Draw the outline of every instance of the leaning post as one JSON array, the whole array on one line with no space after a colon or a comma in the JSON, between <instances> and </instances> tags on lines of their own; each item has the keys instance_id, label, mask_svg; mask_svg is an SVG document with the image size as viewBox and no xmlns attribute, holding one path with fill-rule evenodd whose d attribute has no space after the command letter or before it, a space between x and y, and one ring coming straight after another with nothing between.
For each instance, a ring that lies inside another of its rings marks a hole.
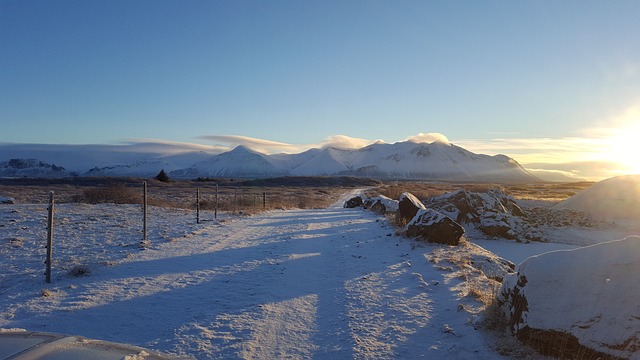
<instances>
[{"instance_id":1,"label":"leaning post","mask_svg":"<svg viewBox=\"0 0 640 360\"><path fill-rule=\"evenodd\" d=\"M52 250L53 231L54 201L54 192L51 190L50 195L48 213L48 221L47 244L47 251L45 263L46 265L46 270L45 274L47 283L51 283Z\"/></svg>"},{"instance_id":2,"label":"leaning post","mask_svg":"<svg viewBox=\"0 0 640 360\"><path fill-rule=\"evenodd\" d=\"M147 238L147 183L145 180L143 183L143 242L146 242Z\"/></svg>"}]
</instances>

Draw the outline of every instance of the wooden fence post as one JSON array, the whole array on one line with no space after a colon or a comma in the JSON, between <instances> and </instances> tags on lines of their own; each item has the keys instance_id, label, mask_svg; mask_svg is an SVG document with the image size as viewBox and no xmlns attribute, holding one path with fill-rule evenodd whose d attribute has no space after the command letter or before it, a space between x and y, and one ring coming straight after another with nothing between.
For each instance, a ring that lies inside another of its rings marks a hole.
<instances>
[{"instance_id":1,"label":"wooden fence post","mask_svg":"<svg viewBox=\"0 0 640 360\"><path fill-rule=\"evenodd\" d=\"M54 203L54 191L50 191L50 196L48 212L48 221L47 244L47 253L45 262L46 266L46 270L45 274L47 283L51 283L52 250L53 230Z\"/></svg>"},{"instance_id":2,"label":"wooden fence post","mask_svg":"<svg viewBox=\"0 0 640 360\"><path fill-rule=\"evenodd\" d=\"M143 183L143 242L146 242L147 238L147 183L145 180Z\"/></svg>"},{"instance_id":3,"label":"wooden fence post","mask_svg":"<svg viewBox=\"0 0 640 360\"><path fill-rule=\"evenodd\" d=\"M196 204L197 220L197 224L201 223L200 222L200 192L198 187L196 197Z\"/></svg>"},{"instance_id":4,"label":"wooden fence post","mask_svg":"<svg viewBox=\"0 0 640 360\"><path fill-rule=\"evenodd\" d=\"M218 207L218 184L216 184L215 193L215 201L214 214L214 218L217 219Z\"/></svg>"},{"instance_id":5,"label":"wooden fence post","mask_svg":"<svg viewBox=\"0 0 640 360\"><path fill-rule=\"evenodd\" d=\"M266 209L266 192L263 192L263 209Z\"/></svg>"}]
</instances>

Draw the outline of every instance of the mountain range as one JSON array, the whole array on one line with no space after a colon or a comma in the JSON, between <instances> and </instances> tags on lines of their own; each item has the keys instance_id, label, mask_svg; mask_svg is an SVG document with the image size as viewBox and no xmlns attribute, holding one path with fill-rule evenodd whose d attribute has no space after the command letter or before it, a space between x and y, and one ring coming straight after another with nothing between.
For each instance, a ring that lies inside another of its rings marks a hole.
<instances>
[{"instance_id":1,"label":"mountain range","mask_svg":"<svg viewBox=\"0 0 640 360\"><path fill-rule=\"evenodd\" d=\"M56 158L55 154L48 154L47 159L19 158L13 157L0 162L0 177L54 177L77 176L126 176L153 177L163 168L171 178L182 179L207 178L261 178L287 176L351 176L392 179L487 182L534 182L539 180L511 158L503 155L492 156L474 153L453 144L444 142L420 143L407 141L390 144L376 143L357 149L344 149L333 147L317 148L296 154L264 154L241 145L229 151L214 155L201 151L169 155L160 153L119 153L112 155L107 151L83 152L81 161L70 156L68 148L63 156ZM43 161L55 162L56 166Z\"/></svg>"}]
</instances>

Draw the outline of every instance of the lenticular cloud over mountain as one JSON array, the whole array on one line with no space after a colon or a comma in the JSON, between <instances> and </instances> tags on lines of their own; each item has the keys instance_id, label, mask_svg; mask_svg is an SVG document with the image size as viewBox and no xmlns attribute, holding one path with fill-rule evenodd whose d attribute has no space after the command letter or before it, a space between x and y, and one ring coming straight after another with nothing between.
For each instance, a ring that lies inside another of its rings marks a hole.
<instances>
[{"instance_id":1,"label":"lenticular cloud over mountain","mask_svg":"<svg viewBox=\"0 0 640 360\"><path fill-rule=\"evenodd\" d=\"M445 135L438 133L420 133L416 135L408 137L407 141L418 143L426 143L439 142L447 144L451 144L449 140Z\"/></svg>"},{"instance_id":2,"label":"lenticular cloud over mountain","mask_svg":"<svg viewBox=\"0 0 640 360\"><path fill-rule=\"evenodd\" d=\"M385 143L381 139L375 140L351 137L346 135L332 135L317 143L309 144L292 144L245 136L233 135L206 135L198 137L201 139L211 141L219 146L223 146L230 150L239 146L244 146L256 151L266 154L285 153L289 154L303 152L309 149L318 148L334 147L345 149L354 149L361 148L374 143Z\"/></svg>"}]
</instances>

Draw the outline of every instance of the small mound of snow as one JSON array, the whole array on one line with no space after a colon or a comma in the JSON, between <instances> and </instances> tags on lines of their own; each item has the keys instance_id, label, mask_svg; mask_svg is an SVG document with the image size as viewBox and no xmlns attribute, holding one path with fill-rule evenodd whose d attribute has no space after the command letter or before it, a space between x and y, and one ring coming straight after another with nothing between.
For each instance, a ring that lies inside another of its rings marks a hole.
<instances>
[{"instance_id":1,"label":"small mound of snow","mask_svg":"<svg viewBox=\"0 0 640 360\"><path fill-rule=\"evenodd\" d=\"M640 220L640 175L627 175L607 179L597 183L591 187L580 192L566 200L557 204L552 208L557 210L566 209L582 211L597 219L617 219Z\"/></svg>"}]
</instances>

